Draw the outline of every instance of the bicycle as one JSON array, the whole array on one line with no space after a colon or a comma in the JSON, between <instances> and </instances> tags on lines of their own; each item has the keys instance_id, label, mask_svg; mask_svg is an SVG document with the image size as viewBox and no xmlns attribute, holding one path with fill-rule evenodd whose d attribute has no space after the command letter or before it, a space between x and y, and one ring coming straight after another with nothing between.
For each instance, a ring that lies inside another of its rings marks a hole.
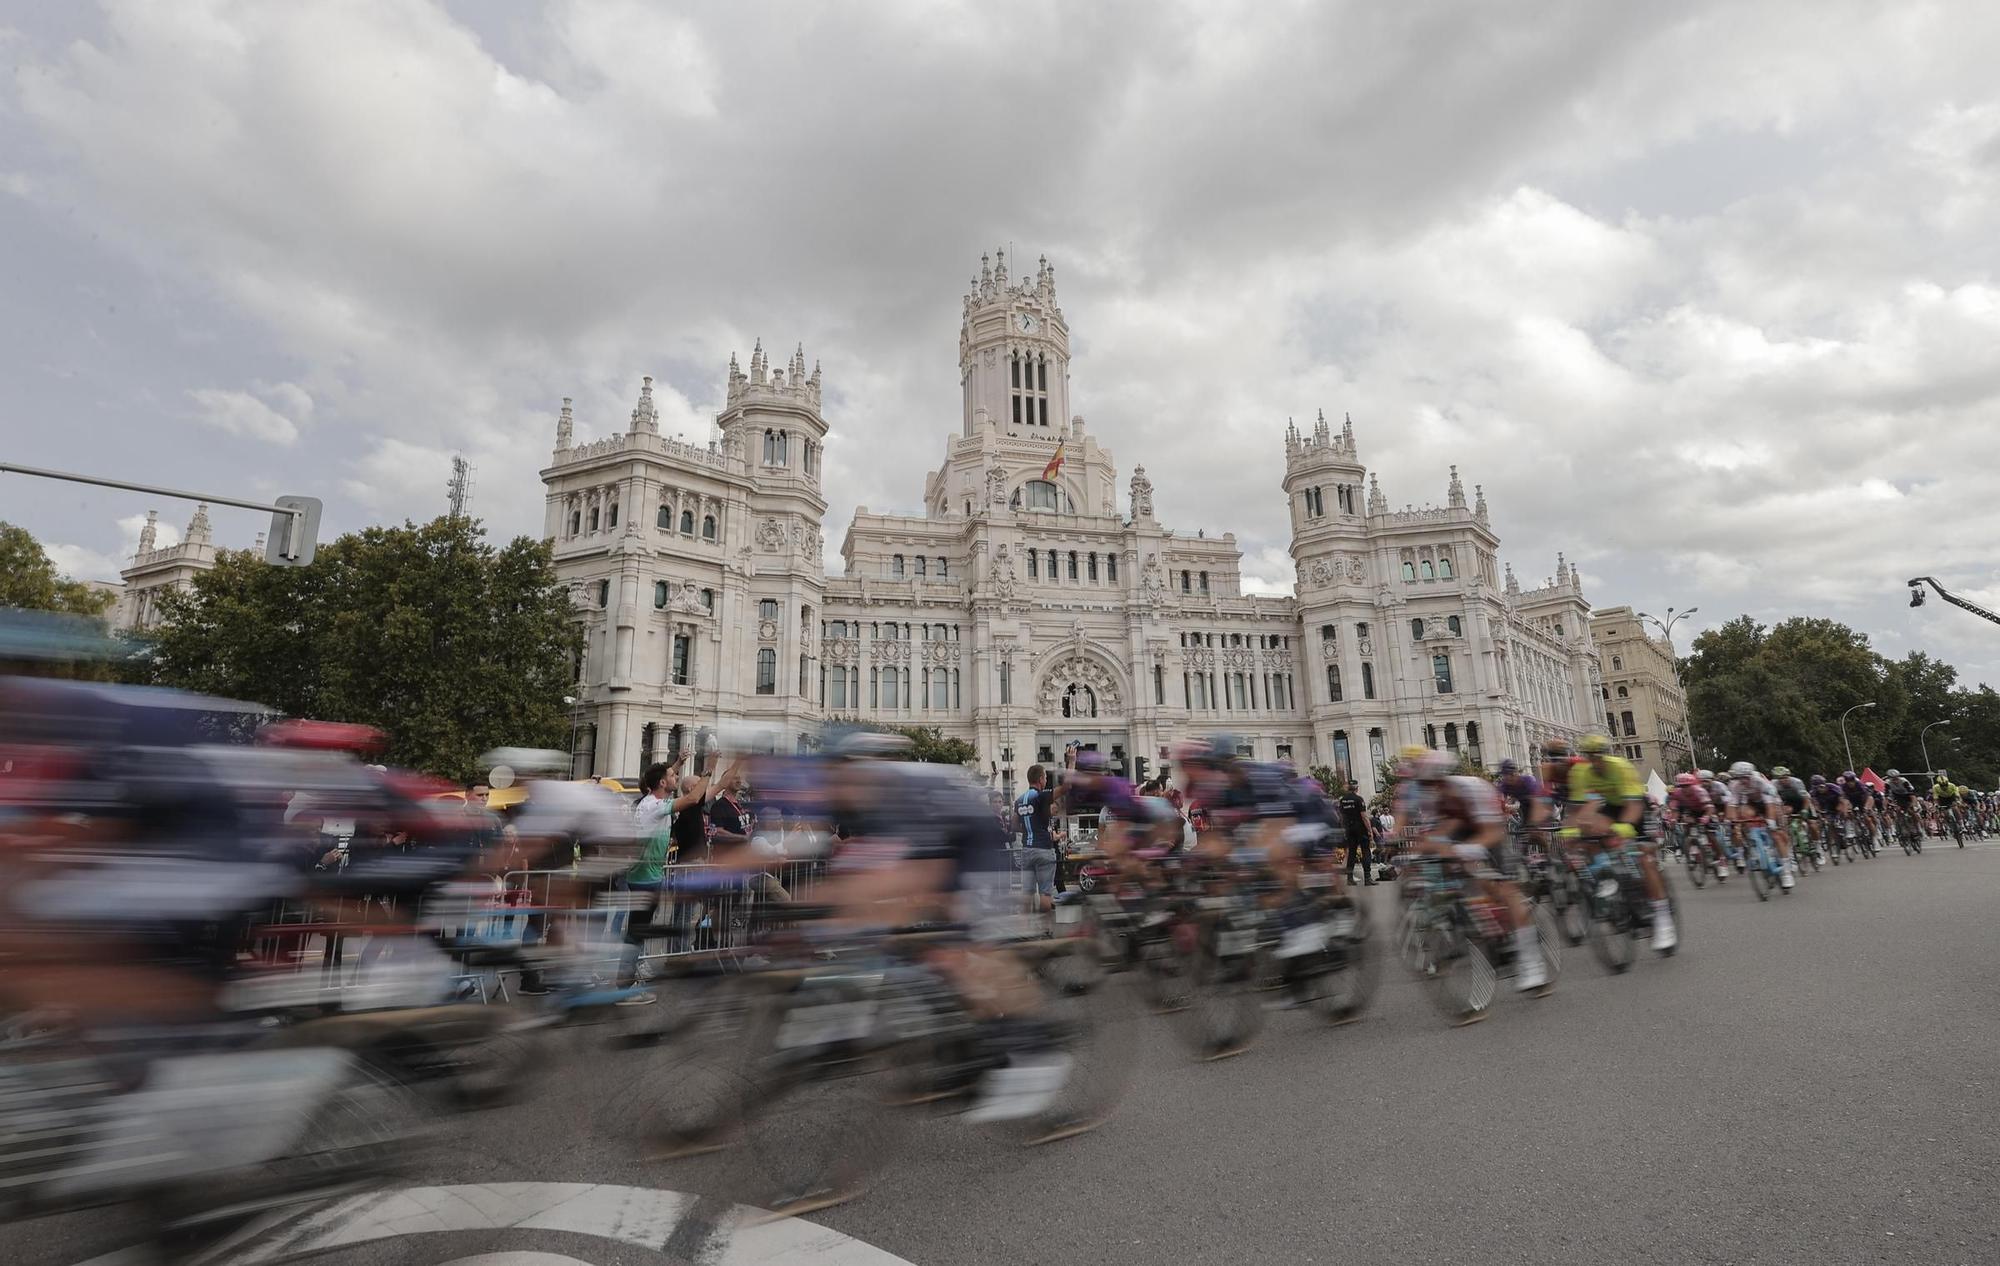
<instances>
[{"instance_id":1,"label":"bicycle","mask_svg":"<svg viewBox=\"0 0 2000 1266\"><path fill-rule=\"evenodd\" d=\"M1795 813L1789 817L1788 828L1793 857L1803 862L1809 862L1815 873L1822 868L1823 860L1816 832L1812 827L1813 823L1799 814ZM1804 865L1799 865L1799 873L1804 874Z\"/></svg>"},{"instance_id":2,"label":"bicycle","mask_svg":"<svg viewBox=\"0 0 2000 1266\"><path fill-rule=\"evenodd\" d=\"M1751 824L1744 833L1748 842L1748 875L1752 889L1761 901L1768 901L1773 888L1789 893L1791 889L1782 886L1783 864L1777 854L1770 831L1763 822Z\"/></svg>"},{"instance_id":3,"label":"bicycle","mask_svg":"<svg viewBox=\"0 0 2000 1266\"><path fill-rule=\"evenodd\" d=\"M1653 908L1639 861L1637 845L1629 844L1602 852L1591 864L1589 871L1595 882L1590 905L1591 921L1589 927L1591 948L1602 965L1614 975L1628 970L1636 957L1636 942L1641 937L1651 938L1653 930ZM1664 868L1660 871L1670 912L1678 924L1678 907Z\"/></svg>"},{"instance_id":4,"label":"bicycle","mask_svg":"<svg viewBox=\"0 0 2000 1266\"><path fill-rule=\"evenodd\" d=\"M1503 976L1512 975L1516 965L1512 937L1495 901L1467 894L1463 864L1456 860L1426 855L1412 858L1404 885L1406 907L1398 938L1399 954L1422 983L1433 1004L1456 1027L1486 1019ZM1530 904L1530 916L1549 977L1541 993L1551 990L1560 972L1560 933L1541 904Z\"/></svg>"}]
</instances>

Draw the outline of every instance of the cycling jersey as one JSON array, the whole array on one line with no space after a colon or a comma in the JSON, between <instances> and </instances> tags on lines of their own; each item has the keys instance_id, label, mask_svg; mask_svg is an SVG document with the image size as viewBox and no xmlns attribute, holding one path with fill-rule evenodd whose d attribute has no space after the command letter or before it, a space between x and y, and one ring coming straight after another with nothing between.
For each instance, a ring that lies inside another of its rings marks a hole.
<instances>
[{"instance_id":1,"label":"cycling jersey","mask_svg":"<svg viewBox=\"0 0 2000 1266\"><path fill-rule=\"evenodd\" d=\"M1500 779L1497 786L1503 798L1513 800L1525 808L1541 796L1543 791L1540 781L1532 775L1523 772Z\"/></svg>"},{"instance_id":2,"label":"cycling jersey","mask_svg":"<svg viewBox=\"0 0 2000 1266\"><path fill-rule=\"evenodd\" d=\"M1841 779L1838 784L1842 793L1853 807L1858 810L1866 808L1870 802L1872 791L1858 779Z\"/></svg>"},{"instance_id":3,"label":"cycling jersey","mask_svg":"<svg viewBox=\"0 0 2000 1266\"><path fill-rule=\"evenodd\" d=\"M1676 786L1669 796L1669 805L1676 813L1684 818L1698 819L1709 815L1714 807L1706 789L1697 784Z\"/></svg>"},{"instance_id":4,"label":"cycling jersey","mask_svg":"<svg viewBox=\"0 0 2000 1266\"><path fill-rule=\"evenodd\" d=\"M1916 794L1915 788L1906 779L1899 777L1891 780L1887 785L1887 794L1900 805L1906 805L1915 798Z\"/></svg>"},{"instance_id":5,"label":"cycling jersey","mask_svg":"<svg viewBox=\"0 0 2000 1266\"><path fill-rule=\"evenodd\" d=\"M1807 799L1806 785L1795 776L1788 776L1777 781L1776 789L1779 799L1790 809L1795 812L1805 809Z\"/></svg>"},{"instance_id":6,"label":"cycling jersey","mask_svg":"<svg viewBox=\"0 0 2000 1266\"><path fill-rule=\"evenodd\" d=\"M1600 762L1588 761L1580 762L1568 773L1567 798L1571 804L1583 803L1593 796L1601 797L1609 811L1620 810L1627 802L1644 799L1646 794L1644 785L1630 762L1617 756L1605 755Z\"/></svg>"},{"instance_id":7,"label":"cycling jersey","mask_svg":"<svg viewBox=\"0 0 2000 1266\"><path fill-rule=\"evenodd\" d=\"M1823 783L1812 787L1812 795L1822 812L1832 814L1836 812L1844 799L1840 786L1836 783Z\"/></svg>"}]
</instances>

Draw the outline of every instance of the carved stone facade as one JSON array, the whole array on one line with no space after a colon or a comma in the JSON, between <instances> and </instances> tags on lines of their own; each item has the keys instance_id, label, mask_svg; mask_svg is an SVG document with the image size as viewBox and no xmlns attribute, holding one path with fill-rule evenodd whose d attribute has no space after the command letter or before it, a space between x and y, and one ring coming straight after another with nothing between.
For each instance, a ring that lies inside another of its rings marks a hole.
<instances>
[{"instance_id":1,"label":"carved stone facade","mask_svg":"<svg viewBox=\"0 0 2000 1266\"><path fill-rule=\"evenodd\" d=\"M1292 507L1297 589L1289 596L1245 594L1235 537L1162 527L1144 468L1133 469L1120 512L1114 457L1070 410L1070 334L1046 260L1017 283L1002 252L986 258L964 301L959 353L963 411L915 515L857 510L840 545L840 573L821 566L820 379L799 354L775 371L759 346L745 375L733 359L716 441L700 447L649 433L650 385L628 432L577 449L566 407L548 470L548 527L564 576L582 578L578 616L591 637L581 682L589 769L626 775L673 745L668 735L743 722L790 748L835 719L934 726L975 744L981 772L1010 787L1072 740L1097 747L1132 776L1155 773L1173 740L1226 731L1258 758L1342 766L1370 791L1380 759L1409 742L1461 747L1492 763L1548 736L1577 734L1594 720L1598 690L1580 581L1565 561L1544 589L1503 588L1485 498L1450 473L1444 506L1391 511L1375 477L1360 464L1352 424L1286 430L1284 489ZM645 605L657 578L714 600L684 688L670 682L677 660L666 618ZM617 532L607 526L610 504L625 506Z\"/></svg>"}]
</instances>

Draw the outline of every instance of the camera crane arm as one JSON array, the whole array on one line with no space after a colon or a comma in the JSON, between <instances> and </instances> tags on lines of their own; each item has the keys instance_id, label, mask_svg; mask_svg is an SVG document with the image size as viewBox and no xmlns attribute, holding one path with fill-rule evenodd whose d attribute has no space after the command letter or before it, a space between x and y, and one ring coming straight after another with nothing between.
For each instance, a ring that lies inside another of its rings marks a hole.
<instances>
[{"instance_id":1,"label":"camera crane arm","mask_svg":"<svg viewBox=\"0 0 2000 1266\"><path fill-rule=\"evenodd\" d=\"M1921 585L1927 583L1946 601L1996 624L2000 624L2000 616L1952 594L1932 577L1924 576L1907 581L1912 591L1910 606L1914 608L1923 605L1925 596Z\"/></svg>"}]
</instances>

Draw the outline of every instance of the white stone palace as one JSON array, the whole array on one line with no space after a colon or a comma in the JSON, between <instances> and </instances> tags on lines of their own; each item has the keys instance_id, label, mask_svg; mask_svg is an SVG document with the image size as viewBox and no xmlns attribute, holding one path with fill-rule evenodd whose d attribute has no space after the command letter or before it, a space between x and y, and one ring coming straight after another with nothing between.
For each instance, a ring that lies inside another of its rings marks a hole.
<instances>
[{"instance_id":1,"label":"white stone palace","mask_svg":"<svg viewBox=\"0 0 2000 1266\"><path fill-rule=\"evenodd\" d=\"M1393 510L1361 460L1352 423L1285 429L1283 490L1290 508L1297 589L1290 597L1244 594L1236 539L1164 527L1144 467L1133 468L1122 507L1114 457L1071 411L1070 337L1049 264L1015 283L1003 254L986 259L965 300L958 355L964 408L915 515L856 510L832 574L823 555L822 380L801 351L774 367L759 343L745 373L733 356L715 440L700 446L660 436L648 377L624 430L581 444L565 399L545 482L546 530L587 638L577 688L578 772L626 776L709 730L748 724L808 746L824 721L843 719L932 726L977 745L980 771L1009 787L1072 740L1096 747L1135 778L1152 773L1177 737L1228 733L1255 757L1334 766L1373 791L1377 766L1405 743L1458 749L1489 765L1552 736L1577 737L1598 714L1601 686L1580 579L1559 555L1553 579L1526 591L1497 562L1498 539L1479 488L1471 504L1453 466L1444 505Z\"/></svg>"}]
</instances>

